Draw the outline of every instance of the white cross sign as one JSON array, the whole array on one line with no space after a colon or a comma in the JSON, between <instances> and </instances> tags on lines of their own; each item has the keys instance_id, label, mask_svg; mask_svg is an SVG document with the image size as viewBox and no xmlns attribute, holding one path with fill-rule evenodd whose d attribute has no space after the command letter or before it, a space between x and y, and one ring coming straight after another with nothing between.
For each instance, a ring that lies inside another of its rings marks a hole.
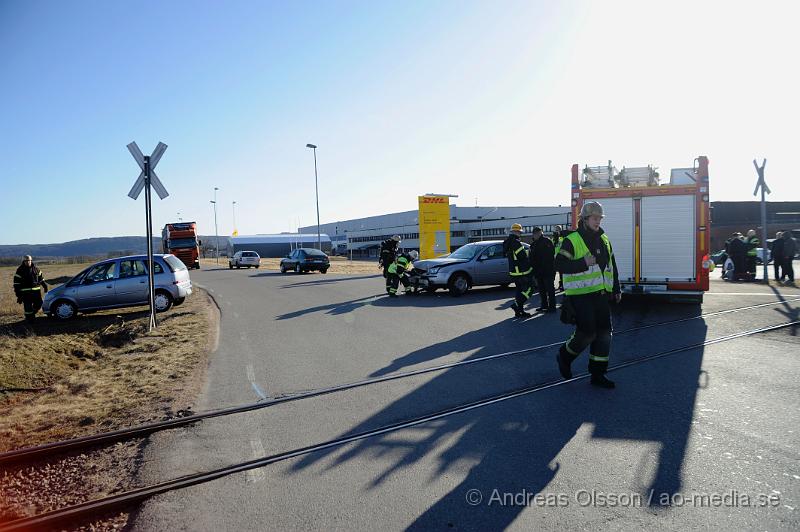
<instances>
[{"instance_id":1,"label":"white cross sign","mask_svg":"<svg viewBox=\"0 0 800 532\"><path fill-rule=\"evenodd\" d=\"M150 157L150 181L153 188L162 200L168 196L169 194L154 171L154 169L167 148L166 144L159 142L157 146ZM142 171L141 171L128 196L136 200L143 189L145 184L145 173L144 175L145 163L144 156L138 146L134 141L126 146Z\"/></svg>"}]
</instances>

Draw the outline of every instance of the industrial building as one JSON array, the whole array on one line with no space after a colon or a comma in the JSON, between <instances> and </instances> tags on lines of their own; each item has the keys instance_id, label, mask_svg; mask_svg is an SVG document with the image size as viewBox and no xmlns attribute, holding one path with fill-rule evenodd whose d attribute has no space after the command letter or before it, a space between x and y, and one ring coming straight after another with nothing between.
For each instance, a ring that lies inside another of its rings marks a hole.
<instances>
[{"instance_id":1,"label":"industrial building","mask_svg":"<svg viewBox=\"0 0 800 532\"><path fill-rule=\"evenodd\" d=\"M452 251L467 243L482 240L503 239L507 234L512 223L520 223L523 227L524 233L529 235L535 225L541 227L546 234L551 234L554 225L569 226L571 222L570 207L463 207L450 204L451 236L451 245ZM323 224L320 227L320 231L329 237L336 254L351 254L355 257L377 257L381 242L395 234L399 234L403 240L401 247L407 250L419 248L419 231L418 210L388 214ZM312 235L316 239L317 225L299 228L299 232L305 235Z\"/></svg>"},{"instance_id":2,"label":"industrial building","mask_svg":"<svg viewBox=\"0 0 800 532\"><path fill-rule=\"evenodd\" d=\"M271 257L275 258L287 256L293 250L300 247L313 248L318 248L318 240L316 231L312 234L302 234L292 233L245 235L228 238L227 252L229 257L238 251L254 251L262 257ZM331 253L331 240L327 234L321 234L319 239L323 252Z\"/></svg>"}]
</instances>

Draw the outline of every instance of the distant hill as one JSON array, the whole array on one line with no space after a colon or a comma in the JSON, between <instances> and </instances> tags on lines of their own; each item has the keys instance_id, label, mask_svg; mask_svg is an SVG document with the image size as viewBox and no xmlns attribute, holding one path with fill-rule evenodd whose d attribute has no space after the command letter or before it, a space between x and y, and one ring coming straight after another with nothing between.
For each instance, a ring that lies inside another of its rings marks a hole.
<instances>
[{"instance_id":1,"label":"distant hill","mask_svg":"<svg viewBox=\"0 0 800 532\"><path fill-rule=\"evenodd\" d=\"M91 238L54 244L34 244L0 245L0 258L21 257L25 255L30 255L37 259L67 257L103 257L142 253L147 251L146 237L140 236L125 236L117 237ZM161 252L161 239L154 237L153 242L155 252ZM214 237L199 236L204 243L213 245ZM220 236L220 248L225 249L226 237Z\"/></svg>"}]
</instances>

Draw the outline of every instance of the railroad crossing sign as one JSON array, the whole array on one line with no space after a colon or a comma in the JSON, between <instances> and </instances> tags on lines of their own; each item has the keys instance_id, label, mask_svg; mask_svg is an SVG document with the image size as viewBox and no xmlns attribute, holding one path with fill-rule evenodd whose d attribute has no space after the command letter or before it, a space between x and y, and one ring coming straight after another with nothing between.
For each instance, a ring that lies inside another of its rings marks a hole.
<instances>
[{"instance_id":1,"label":"railroad crossing sign","mask_svg":"<svg viewBox=\"0 0 800 532\"><path fill-rule=\"evenodd\" d=\"M155 189L161 199L166 198L169 194L154 171L155 167L168 146L160 141L150 156L144 156L136 143L132 142L126 146L139 166L141 171L128 196L136 201L142 190L145 191L146 227L148 263L149 297L150 312L149 325L150 331L157 326L154 287L154 275L152 233L151 186Z\"/></svg>"},{"instance_id":2,"label":"railroad crossing sign","mask_svg":"<svg viewBox=\"0 0 800 532\"><path fill-rule=\"evenodd\" d=\"M764 168L767 162L765 158L760 168L755 158L753 163L758 175L758 180L754 192L755 197L760 189L761 193L761 210L762 232L761 244L763 251L762 259L763 267L763 279L765 283L769 282L768 274L769 250L767 246L767 226L766 203L765 194L770 194L771 192L764 179Z\"/></svg>"},{"instance_id":3,"label":"railroad crossing sign","mask_svg":"<svg viewBox=\"0 0 800 532\"><path fill-rule=\"evenodd\" d=\"M151 184L161 199L166 198L169 194L154 171L154 169L167 148L166 144L159 142L149 159L150 173L150 180ZM145 185L145 158L135 141L126 146L139 166L141 171L128 196L136 200L143 189Z\"/></svg>"}]
</instances>

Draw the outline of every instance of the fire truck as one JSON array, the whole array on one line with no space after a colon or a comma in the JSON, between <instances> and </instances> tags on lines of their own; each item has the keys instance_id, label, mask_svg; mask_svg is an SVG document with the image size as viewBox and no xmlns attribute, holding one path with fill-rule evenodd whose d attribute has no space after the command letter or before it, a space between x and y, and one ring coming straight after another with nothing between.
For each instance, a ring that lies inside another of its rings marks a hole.
<instances>
[{"instance_id":1,"label":"fire truck","mask_svg":"<svg viewBox=\"0 0 800 532\"><path fill-rule=\"evenodd\" d=\"M197 239L196 222L180 222L174 223L166 224L162 231L162 249L163 253L169 253L174 255L178 258L190 269L195 268L200 269L199 256L199 245L202 243Z\"/></svg>"},{"instance_id":2,"label":"fire truck","mask_svg":"<svg viewBox=\"0 0 800 532\"><path fill-rule=\"evenodd\" d=\"M672 168L668 182L663 182L657 168L652 166L617 169L610 160L605 166L585 167L581 170L577 164L572 166L571 200L573 228L577 228L578 215L584 202L594 200L602 204L605 216L602 225L612 244L622 289L626 293L666 295L672 300L687 300L702 303L703 293L709 289L709 269L713 269L713 261L709 259L710 233L709 188L708 159L704 155L695 159L692 168Z\"/></svg>"}]
</instances>

